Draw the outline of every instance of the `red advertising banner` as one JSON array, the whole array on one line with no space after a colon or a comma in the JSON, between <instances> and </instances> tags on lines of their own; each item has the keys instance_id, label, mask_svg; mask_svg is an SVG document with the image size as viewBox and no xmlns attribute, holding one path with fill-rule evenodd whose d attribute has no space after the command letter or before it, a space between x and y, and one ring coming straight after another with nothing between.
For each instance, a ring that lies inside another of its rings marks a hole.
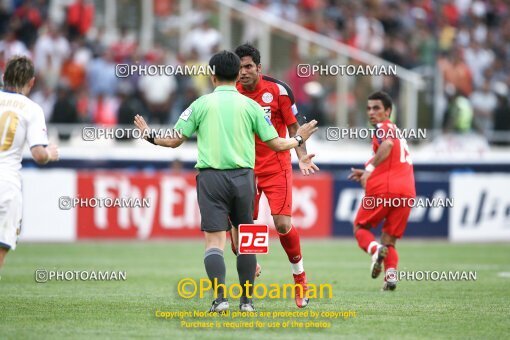
<instances>
[{"instance_id":1,"label":"red advertising banner","mask_svg":"<svg viewBox=\"0 0 510 340\"><path fill-rule=\"evenodd\" d=\"M77 197L105 199L128 198L149 203L145 205L119 206L77 206L77 239L142 239L193 237L201 237L199 208L196 197L196 181L194 172L173 174L164 172L155 173L114 171L95 171L89 172L81 171L77 177ZM303 237L327 237L331 235L332 215L332 177L327 174L304 177L297 173L294 177L293 198L293 223ZM274 229L267 202L261 200L258 222L264 221Z\"/></svg>"}]
</instances>

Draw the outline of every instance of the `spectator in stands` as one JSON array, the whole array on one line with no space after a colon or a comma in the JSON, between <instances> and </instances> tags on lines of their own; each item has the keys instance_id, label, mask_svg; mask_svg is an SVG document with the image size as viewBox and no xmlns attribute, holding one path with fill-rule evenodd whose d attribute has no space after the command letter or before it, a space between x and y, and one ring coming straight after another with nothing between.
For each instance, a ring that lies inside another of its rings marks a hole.
<instances>
[{"instance_id":1,"label":"spectator in stands","mask_svg":"<svg viewBox=\"0 0 510 340\"><path fill-rule=\"evenodd\" d=\"M210 20L206 15L202 19L200 24L189 32L185 38L183 50L184 55L189 55L192 49L196 50L199 56L199 61L206 63L214 53L218 51L221 40L221 36L218 30L210 26Z\"/></svg>"},{"instance_id":2,"label":"spectator in stands","mask_svg":"<svg viewBox=\"0 0 510 340\"><path fill-rule=\"evenodd\" d=\"M464 62L462 49L460 47L456 47L446 58L441 58L438 63L443 75L445 82L454 85L455 89L463 96L468 97L471 95L473 87L472 82L472 75L470 70L466 63Z\"/></svg>"},{"instance_id":3,"label":"spectator in stands","mask_svg":"<svg viewBox=\"0 0 510 340\"><path fill-rule=\"evenodd\" d=\"M130 33L126 27L120 27L120 36L118 40L112 44L111 48L113 52L113 58L116 63L125 63L130 61L136 51L138 43L135 35Z\"/></svg>"},{"instance_id":4,"label":"spectator in stands","mask_svg":"<svg viewBox=\"0 0 510 340\"><path fill-rule=\"evenodd\" d=\"M357 34L356 45L357 48L364 50L370 53L378 55L382 51L384 47L384 37L385 35L384 28L380 21L373 15L373 11L368 10L366 15L361 15L357 17L355 21Z\"/></svg>"},{"instance_id":5,"label":"spectator in stands","mask_svg":"<svg viewBox=\"0 0 510 340\"><path fill-rule=\"evenodd\" d=\"M169 118L173 95L177 88L175 77L163 74L159 74L155 75L140 76L138 85L146 106L150 113L150 121L157 124L167 124ZM165 56L163 52L160 52L159 55L155 54L154 64L165 64Z\"/></svg>"},{"instance_id":6,"label":"spectator in stands","mask_svg":"<svg viewBox=\"0 0 510 340\"><path fill-rule=\"evenodd\" d=\"M502 138L496 138L494 144L499 145L510 145L510 103L508 97L509 93L507 85L504 83L499 82L494 84L494 91L497 97L497 105L494 111L494 116L493 114L494 122L493 120L494 131L499 134L504 134L506 137L506 139Z\"/></svg>"},{"instance_id":7,"label":"spectator in stands","mask_svg":"<svg viewBox=\"0 0 510 340\"><path fill-rule=\"evenodd\" d=\"M117 92L118 79L115 73L115 64L113 63L111 53L107 51L98 51L99 54L95 56L93 60L88 64L87 73L87 81L89 93L93 98L101 94L109 96L114 96Z\"/></svg>"},{"instance_id":8,"label":"spectator in stands","mask_svg":"<svg viewBox=\"0 0 510 340\"><path fill-rule=\"evenodd\" d=\"M117 124L117 115L118 111L119 103L118 99L114 96L107 93L99 92L95 98L90 101L92 117L92 123L103 126L113 126Z\"/></svg>"},{"instance_id":9,"label":"spectator in stands","mask_svg":"<svg viewBox=\"0 0 510 340\"><path fill-rule=\"evenodd\" d=\"M72 92L66 84L60 83L57 88L57 99L53 108L51 115L50 123L67 124L79 123L76 106ZM66 141L70 139L71 134L67 131L62 129L58 131L60 140Z\"/></svg>"},{"instance_id":10,"label":"spectator in stands","mask_svg":"<svg viewBox=\"0 0 510 340\"><path fill-rule=\"evenodd\" d=\"M67 82L70 86L71 90L76 91L84 85L85 81L85 69L82 64L78 63L75 58L75 54L73 51L64 61L62 66L61 73L61 79Z\"/></svg>"},{"instance_id":11,"label":"spectator in stands","mask_svg":"<svg viewBox=\"0 0 510 340\"><path fill-rule=\"evenodd\" d=\"M308 94L304 90L304 85L309 82L316 79L313 76L303 77L298 76L297 71L297 66L302 62L298 61L294 61L289 68L286 73L286 78L290 87L293 91L295 101L299 111L307 107L310 103L310 98Z\"/></svg>"},{"instance_id":12,"label":"spectator in stands","mask_svg":"<svg viewBox=\"0 0 510 340\"><path fill-rule=\"evenodd\" d=\"M199 96L204 95L211 92L211 85L210 76L203 74L205 75L200 75L188 76L184 77L187 79L180 79L180 84L185 84L185 86L180 86L180 88L187 88L187 85L193 86L199 94ZM194 66L207 65L199 60L199 56L197 51L193 48L188 58L185 58L185 64L189 66Z\"/></svg>"},{"instance_id":13,"label":"spectator in stands","mask_svg":"<svg viewBox=\"0 0 510 340\"><path fill-rule=\"evenodd\" d=\"M67 16L67 22L69 29L69 35L71 40L79 36L83 36L87 34L94 22L95 9L93 1L88 0L77 0L68 7Z\"/></svg>"},{"instance_id":14,"label":"spectator in stands","mask_svg":"<svg viewBox=\"0 0 510 340\"><path fill-rule=\"evenodd\" d=\"M130 82L124 81L119 84L118 91L118 95L120 102L117 114L117 123L120 125L131 125L134 120L135 115L141 113L145 111L143 104L140 99L136 94L134 89ZM123 140L127 140L127 133Z\"/></svg>"},{"instance_id":15,"label":"spectator in stands","mask_svg":"<svg viewBox=\"0 0 510 340\"><path fill-rule=\"evenodd\" d=\"M14 56L17 55L31 56L31 54L24 43L17 39L14 29L11 26L8 31L5 35L3 40L0 41L0 69L4 69L7 61Z\"/></svg>"},{"instance_id":16,"label":"spectator in stands","mask_svg":"<svg viewBox=\"0 0 510 340\"><path fill-rule=\"evenodd\" d=\"M491 51L481 46L481 44L475 40L472 40L469 48L465 49L464 56L465 61L469 68L473 77L473 83L475 88L479 88L484 86L484 71L491 66L494 59L494 53Z\"/></svg>"},{"instance_id":17,"label":"spectator in stands","mask_svg":"<svg viewBox=\"0 0 510 340\"><path fill-rule=\"evenodd\" d=\"M200 96L195 86L193 86L193 83L188 83L182 91L176 98L173 107L171 116L169 121L173 123L177 121L182 112L188 108L191 104L194 101Z\"/></svg>"},{"instance_id":18,"label":"spectator in stands","mask_svg":"<svg viewBox=\"0 0 510 340\"><path fill-rule=\"evenodd\" d=\"M15 23L16 33L20 40L30 49L32 48L36 40L37 36L37 31L42 24L43 20L39 9L35 6L31 0L25 0L15 11L11 19L11 21Z\"/></svg>"},{"instance_id":19,"label":"spectator in stands","mask_svg":"<svg viewBox=\"0 0 510 340\"><path fill-rule=\"evenodd\" d=\"M38 86L40 88L33 92L31 92L30 97L33 101L39 104L43 110L44 115L46 121L51 121L51 117L57 97L53 88L42 82L42 86Z\"/></svg>"},{"instance_id":20,"label":"spectator in stands","mask_svg":"<svg viewBox=\"0 0 510 340\"><path fill-rule=\"evenodd\" d=\"M470 102L461 92L457 91L453 84L447 84L445 87L445 91L448 99L448 103L444 118L444 123L443 125L445 132L450 132L463 133L470 132L472 128L473 114L473 110Z\"/></svg>"},{"instance_id":21,"label":"spectator in stands","mask_svg":"<svg viewBox=\"0 0 510 340\"><path fill-rule=\"evenodd\" d=\"M4 36L4 35L9 29L10 20L11 16L7 8L7 4L5 2L1 2L0 5L0 37Z\"/></svg>"},{"instance_id":22,"label":"spectator in stands","mask_svg":"<svg viewBox=\"0 0 510 340\"><path fill-rule=\"evenodd\" d=\"M36 42L34 50L35 57L34 64L36 70L40 77L46 81L51 87L56 87L59 80L62 64L68 57L71 51L68 40L63 36L58 28L53 24L49 23L46 27L46 32L39 36Z\"/></svg>"},{"instance_id":23,"label":"spectator in stands","mask_svg":"<svg viewBox=\"0 0 510 340\"><path fill-rule=\"evenodd\" d=\"M318 121L318 126L330 126L331 122L328 118L325 109L324 99L325 95L324 89L320 83L316 81L312 81L304 84L304 89L305 93L309 96L310 100L308 106L298 107L300 114L298 119L303 119L298 123L303 124L309 121L314 120Z\"/></svg>"},{"instance_id":24,"label":"spectator in stands","mask_svg":"<svg viewBox=\"0 0 510 340\"><path fill-rule=\"evenodd\" d=\"M472 104L474 112L474 125L475 129L484 135L487 136L492 128L493 117L493 113L497 105L497 98L495 94L491 91L491 84L487 79L484 84L481 88L476 91L472 93L471 97L469 98Z\"/></svg>"},{"instance_id":25,"label":"spectator in stands","mask_svg":"<svg viewBox=\"0 0 510 340\"><path fill-rule=\"evenodd\" d=\"M271 2L265 10L274 15L293 22L297 22L299 17L299 13L297 8L295 4L289 0L283 0L276 2Z\"/></svg>"}]
</instances>

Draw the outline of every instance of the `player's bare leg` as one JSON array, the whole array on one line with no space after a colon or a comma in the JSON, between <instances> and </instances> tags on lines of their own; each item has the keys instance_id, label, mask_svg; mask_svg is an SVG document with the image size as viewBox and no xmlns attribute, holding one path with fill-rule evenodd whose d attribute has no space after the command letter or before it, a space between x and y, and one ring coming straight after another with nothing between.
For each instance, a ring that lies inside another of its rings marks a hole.
<instances>
[{"instance_id":1,"label":"player's bare leg","mask_svg":"<svg viewBox=\"0 0 510 340\"><path fill-rule=\"evenodd\" d=\"M371 277L375 279L379 276L382 270L383 261L386 257L388 253L388 248L384 244L380 244L375 241L375 237L370 230L370 226L358 225L354 225L353 232L358 242L359 247L370 255L372 256L371 273Z\"/></svg>"},{"instance_id":2,"label":"player's bare leg","mask_svg":"<svg viewBox=\"0 0 510 340\"><path fill-rule=\"evenodd\" d=\"M0 270L3 267L4 261L7 254L9 250L9 249L2 247L0 247Z\"/></svg>"},{"instance_id":3,"label":"player's bare leg","mask_svg":"<svg viewBox=\"0 0 510 340\"><path fill-rule=\"evenodd\" d=\"M231 243L231 247L232 251L236 257L238 254L238 250L237 252L239 239L238 234L238 229L232 226L231 230L229 231ZM257 261L255 273L255 277L259 277L261 274L261 267L259 263Z\"/></svg>"},{"instance_id":4,"label":"player's bare leg","mask_svg":"<svg viewBox=\"0 0 510 340\"><path fill-rule=\"evenodd\" d=\"M218 231L216 232L204 232L205 239L206 243L205 250L204 263L207 274L213 285L216 279L219 287L214 287L214 290L218 295L211 305L210 312L223 312L229 309L229 305L228 300L224 298L224 293L226 270L223 254L223 250L226 242L226 231Z\"/></svg>"},{"instance_id":5,"label":"player's bare leg","mask_svg":"<svg viewBox=\"0 0 510 340\"><path fill-rule=\"evenodd\" d=\"M284 215L273 215L273 220L281 243L288 257L296 286L295 293L295 298L296 304L299 308L303 308L307 306L309 302L307 295L308 288L306 274L304 270L299 237L296 229L291 223L291 217Z\"/></svg>"},{"instance_id":6,"label":"player's bare leg","mask_svg":"<svg viewBox=\"0 0 510 340\"><path fill-rule=\"evenodd\" d=\"M388 249L388 253L384 261L385 271L385 281L382 289L386 291L387 289L392 291L396 289L397 281L398 254L395 247L397 238L393 236L383 232L381 236L381 243L385 245Z\"/></svg>"}]
</instances>

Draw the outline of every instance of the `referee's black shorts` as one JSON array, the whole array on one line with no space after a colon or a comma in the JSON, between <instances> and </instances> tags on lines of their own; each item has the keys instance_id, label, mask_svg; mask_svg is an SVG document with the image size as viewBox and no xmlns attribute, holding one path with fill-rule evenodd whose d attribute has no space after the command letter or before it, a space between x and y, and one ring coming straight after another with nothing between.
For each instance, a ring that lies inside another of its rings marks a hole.
<instances>
[{"instance_id":1,"label":"referee's black shorts","mask_svg":"<svg viewBox=\"0 0 510 340\"><path fill-rule=\"evenodd\" d=\"M255 190L254 177L253 169L235 169L229 170L201 169L197 178L197 195L201 218L201 230L206 232L225 231L230 229L229 217L233 225L237 228L239 224L249 224L253 223L253 214Z\"/></svg>"}]
</instances>

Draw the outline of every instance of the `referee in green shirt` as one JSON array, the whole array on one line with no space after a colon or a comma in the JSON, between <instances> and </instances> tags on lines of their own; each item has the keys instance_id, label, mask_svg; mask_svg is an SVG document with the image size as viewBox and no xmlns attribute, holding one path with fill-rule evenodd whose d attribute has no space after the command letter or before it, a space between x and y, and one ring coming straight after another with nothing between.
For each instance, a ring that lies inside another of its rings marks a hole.
<instances>
[{"instance_id":1,"label":"referee in green shirt","mask_svg":"<svg viewBox=\"0 0 510 340\"><path fill-rule=\"evenodd\" d=\"M232 52L224 51L214 55L208 63L216 72L211 78L215 89L213 93L202 96L193 102L180 116L174 128L182 130L183 137L179 138L176 133L172 138L158 138L150 129L142 117L138 115L135 118L135 125L142 130L148 141L156 145L175 148L179 146L196 132L198 148L198 161L195 167L200 171L197 177L197 194L201 217L201 229L205 233L206 246L204 262L209 279L220 284L225 284L226 271L223 254L230 219L233 226L237 228L239 224L253 224L253 202L255 194L255 187L253 170L255 162L255 142L254 133L272 149L276 151L282 151L295 148L308 139L316 130L317 121L312 121L302 125L293 138L280 138L272 125L270 118L256 102L238 93L235 86L240 71L240 59ZM253 291L247 291L245 287L253 287L257 260L254 254L246 254L237 256L237 269L240 283L243 289L240 306L240 311L254 311L252 299L248 298ZM229 308L228 300L224 296L223 286L218 286L218 297L214 300L210 312L223 312ZM251 286L245 285L247 281Z\"/></svg>"}]
</instances>

